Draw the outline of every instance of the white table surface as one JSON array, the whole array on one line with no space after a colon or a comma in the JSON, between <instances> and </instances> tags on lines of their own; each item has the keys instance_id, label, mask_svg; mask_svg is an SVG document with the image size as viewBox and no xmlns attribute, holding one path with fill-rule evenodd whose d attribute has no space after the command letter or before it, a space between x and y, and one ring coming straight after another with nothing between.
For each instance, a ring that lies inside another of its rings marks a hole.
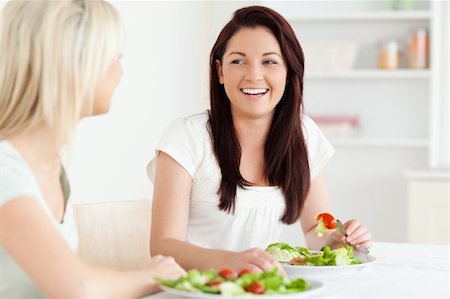
<instances>
[{"instance_id":1,"label":"white table surface","mask_svg":"<svg viewBox=\"0 0 450 299\"><path fill-rule=\"evenodd\" d=\"M446 245L424 245L400 243L386 243L376 242L369 254L378 258L374 264L369 265L356 273L330 277L315 280L321 281L324 285L320 292L313 294L311 298L343 299L352 298L358 299L371 298L381 298L392 299L403 298L407 299L416 298L427 299L450 298L450 268L449 264L450 246ZM145 299L177 299L184 298L163 292L152 296L145 297Z\"/></svg>"}]
</instances>

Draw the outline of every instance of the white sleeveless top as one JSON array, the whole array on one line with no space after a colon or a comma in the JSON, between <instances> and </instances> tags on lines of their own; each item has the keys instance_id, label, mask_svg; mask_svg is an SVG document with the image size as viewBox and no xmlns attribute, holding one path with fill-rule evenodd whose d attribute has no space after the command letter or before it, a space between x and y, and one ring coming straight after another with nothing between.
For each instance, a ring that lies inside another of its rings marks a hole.
<instances>
[{"instance_id":1,"label":"white sleeveless top","mask_svg":"<svg viewBox=\"0 0 450 299\"><path fill-rule=\"evenodd\" d=\"M26 162L19 153L8 141L0 139L0 207L15 198L22 196L30 196L37 200L53 225L61 234L73 251L76 251L78 243L78 236L75 222L73 217L72 206L68 201L67 203L62 225L54 217L42 195L40 188L31 170ZM39 299L47 297L21 268L3 247L0 242L0 298L11 299L22 299L27 298ZM29 248L29 255L35 258L40 258L34 255L33 248Z\"/></svg>"},{"instance_id":2,"label":"white sleeveless top","mask_svg":"<svg viewBox=\"0 0 450 299\"><path fill-rule=\"evenodd\" d=\"M160 150L165 152L180 164L192 176L192 185L186 241L193 244L206 248L222 249L240 251L255 247L265 248L268 244L279 241L281 231L285 225L280 220L285 208L284 198L280 188L268 186L267 187L251 186L244 189L237 187L236 196L236 208L234 214L219 210L218 206L220 199L217 193L221 182L221 171L213 152L211 139L208 131L207 124L209 117L207 112L175 120L166 129L157 148L155 158L148 164L147 171L149 178L153 183L155 174L156 158ZM311 179L315 177L334 153L334 149L326 139L313 121L305 115L302 120L309 156Z\"/></svg>"}]
</instances>

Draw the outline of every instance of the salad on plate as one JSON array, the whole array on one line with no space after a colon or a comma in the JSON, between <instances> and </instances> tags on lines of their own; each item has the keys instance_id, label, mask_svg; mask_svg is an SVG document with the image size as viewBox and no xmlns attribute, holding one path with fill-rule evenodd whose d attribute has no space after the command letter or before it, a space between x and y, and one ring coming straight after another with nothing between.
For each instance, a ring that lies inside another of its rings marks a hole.
<instances>
[{"instance_id":1,"label":"salad on plate","mask_svg":"<svg viewBox=\"0 0 450 299\"><path fill-rule=\"evenodd\" d=\"M241 297L257 295L271 295L296 294L319 288L321 284L316 282L310 282L300 278L293 279L283 276L278 273L278 267L268 272L253 273L247 269L245 269L238 273L234 273L231 269L225 268L218 272L213 269L202 271L194 269L188 271L187 275L176 280L157 279L163 289L166 291L186 296L186 294L197 294L195 298L204 297L202 298L225 297ZM206 296L197 296L202 293Z\"/></svg>"},{"instance_id":2,"label":"salad on plate","mask_svg":"<svg viewBox=\"0 0 450 299\"><path fill-rule=\"evenodd\" d=\"M334 249L330 249L330 247L323 247L320 251L310 250L304 247L295 247L285 243L272 243L265 250L279 261L289 277L315 278L322 278L328 276L332 276L356 273L376 261L375 257L357 252L355 252L352 246L346 245L340 248Z\"/></svg>"},{"instance_id":3,"label":"salad on plate","mask_svg":"<svg viewBox=\"0 0 450 299\"><path fill-rule=\"evenodd\" d=\"M319 251L309 250L304 247L294 247L286 243L272 243L266 249L266 251L280 262L298 266L342 266L360 264L363 262L353 255L353 247L348 245L333 250L326 246Z\"/></svg>"}]
</instances>

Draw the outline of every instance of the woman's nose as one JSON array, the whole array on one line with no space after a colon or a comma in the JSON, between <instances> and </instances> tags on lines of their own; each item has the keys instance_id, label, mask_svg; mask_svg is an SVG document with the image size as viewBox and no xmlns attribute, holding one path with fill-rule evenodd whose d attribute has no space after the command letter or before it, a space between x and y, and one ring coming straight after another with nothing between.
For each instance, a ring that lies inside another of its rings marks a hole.
<instances>
[{"instance_id":1,"label":"woman's nose","mask_svg":"<svg viewBox=\"0 0 450 299\"><path fill-rule=\"evenodd\" d=\"M257 64L249 64L247 70L246 75L246 79L249 81L260 81L264 78L263 73L262 66Z\"/></svg>"}]
</instances>

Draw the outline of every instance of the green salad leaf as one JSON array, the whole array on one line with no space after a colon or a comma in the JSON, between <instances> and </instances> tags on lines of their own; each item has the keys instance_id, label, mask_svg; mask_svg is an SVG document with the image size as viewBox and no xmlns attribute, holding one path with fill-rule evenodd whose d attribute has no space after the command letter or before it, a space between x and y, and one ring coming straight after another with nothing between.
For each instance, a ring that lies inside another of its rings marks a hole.
<instances>
[{"instance_id":1,"label":"green salad leaf","mask_svg":"<svg viewBox=\"0 0 450 299\"><path fill-rule=\"evenodd\" d=\"M323 236L328 230L328 229L325 225L322 219L319 219L317 225L315 229L315 231L318 237L323 237Z\"/></svg>"},{"instance_id":2,"label":"green salad leaf","mask_svg":"<svg viewBox=\"0 0 450 299\"><path fill-rule=\"evenodd\" d=\"M346 245L345 246L337 249L334 249L333 251L336 257L335 256L336 265L347 265L360 264L361 262L359 259L355 258L353 252L354 252L354 248L352 246Z\"/></svg>"},{"instance_id":3,"label":"green salad leaf","mask_svg":"<svg viewBox=\"0 0 450 299\"><path fill-rule=\"evenodd\" d=\"M300 252L295 248L286 243L274 243L269 245L265 250L279 261L289 261L293 259L294 258L298 258L302 256Z\"/></svg>"}]
</instances>

